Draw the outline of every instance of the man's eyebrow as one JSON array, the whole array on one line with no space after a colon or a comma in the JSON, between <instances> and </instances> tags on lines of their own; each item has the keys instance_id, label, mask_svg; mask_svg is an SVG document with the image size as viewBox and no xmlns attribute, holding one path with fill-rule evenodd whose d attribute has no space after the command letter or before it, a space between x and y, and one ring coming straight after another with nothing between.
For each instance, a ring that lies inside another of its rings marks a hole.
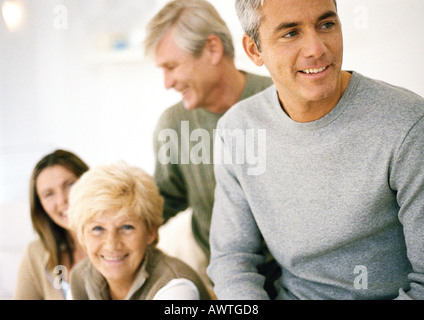
<instances>
[{"instance_id":1,"label":"man's eyebrow","mask_svg":"<svg viewBox=\"0 0 424 320\"><path fill-rule=\"evenodd\" d=\"M274 32L278 32L282 30L299 26L302 23L296 22L283 22L274 29ZM329 10L318 17L317 21L321 21L331 17L337 17L337 13L333 11Z\"/></svg>"},{"instance_id":2,"label":"man's eyebrow","mask_svg":"<svg viewBox=\"0 0 424 320\"><path fill-rule=\"evenodd\" d=\"M321 21L327 19L327 18L336 17L338 16L336 12L330 10L321 15L318 19L318 21Z\"/></svg>"},{"instance_id":3,"label":"man's eyebrow","mask_svg":"<svg viewBox=\"0 0 424 320\"><path fill-rule=\"evenodd\" d=\"M274 31L274 32L278 32L282 30L295 27L301 24L297 22L290 22L288 23L282 23L275 28Z\"/></svg>"}]
</instances>

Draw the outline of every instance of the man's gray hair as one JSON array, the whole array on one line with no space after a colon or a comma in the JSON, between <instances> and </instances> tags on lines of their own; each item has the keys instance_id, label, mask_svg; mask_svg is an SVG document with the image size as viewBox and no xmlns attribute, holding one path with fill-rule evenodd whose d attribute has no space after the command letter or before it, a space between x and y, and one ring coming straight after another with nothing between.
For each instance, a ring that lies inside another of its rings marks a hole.
<instances>
[{"instance_id":1,"label":"man's gray hair","mask_svg":"<svg viewBox=\"0 0 424 320\"><path fill-rule=\"evenodd\" d=\"M235 2L236 12L242 27L243 31L252 38L255 42L259 49L259 28L262 21L262 15L261 10L263 5L266 0L236 0Z\"/></svg>"},{"instance_id":2,"label":"man's gray hair","mask_svg":"<svg viewBox=\"0 0 424 320\"><path fill-rule=\"evenodd\" d=\"M224 52L229 58L234 59L234 47L231 34L226 24L220 16L216 9L206 0L175 0L166 4L152 19L147 26L146 31L146 37L144 43L144 48L147 55L154 55L157 46L164 35L173 27L175 27L175 41L180 48L189 52L195 56L199 56L207 41L208 36L213 35L219 37L224 47Z\"/></svg>"},{"instance_id":3,"label":"man's gray hair","mask_svg":"<svg viewBox=\"0 0 424 320\"><path fill-rule=\"evenodd\" d=\"M255 42L260 51L259 28L261 24L263 19L262 12L262 7L267 0L236 0L235 3L236 12L241 24L243 31L252 38ZM336 0L334 0L335 5L337 6Z\"/></svg>"}]
</instances>

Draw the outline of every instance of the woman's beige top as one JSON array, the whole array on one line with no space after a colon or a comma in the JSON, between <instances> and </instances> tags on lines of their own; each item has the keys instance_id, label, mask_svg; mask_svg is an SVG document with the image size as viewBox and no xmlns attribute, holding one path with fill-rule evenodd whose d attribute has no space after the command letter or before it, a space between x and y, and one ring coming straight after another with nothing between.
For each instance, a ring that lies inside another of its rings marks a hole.
<instances>
[{"instance_id":1,"label":"woman's beige top","mask_svg":"<svg viewBox=\"0 0 424 320\"><path fill-rule=\"evenodd\" d=\"M44 247L41 240L35 240L28 245L21 261L19 268L17 281L13 299L20 300L65 300L65 294L62 289L56 289L55 285L60 288L62 286L60 280L62 277L66 281L66 276L64 273L62 268L58 268L58 273L56 274L48 271L46 266L49 255L48 251Z\"/></svg>"}]
</instances>

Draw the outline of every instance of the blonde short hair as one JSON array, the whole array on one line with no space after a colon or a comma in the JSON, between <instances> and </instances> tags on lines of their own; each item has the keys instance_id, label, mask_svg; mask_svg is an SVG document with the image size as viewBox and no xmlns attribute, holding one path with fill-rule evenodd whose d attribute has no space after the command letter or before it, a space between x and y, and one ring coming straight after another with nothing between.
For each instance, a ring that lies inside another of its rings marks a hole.
<instances>
[{"instance_id":1,"label":"blonde short hair","mask_svg":"<svg viewBox=\"0 0 424 320\"><path fill-rule=\"evenodd\" d=\"M146 31L146 37L144 43L144 47L146 55L153 56L157 46L164 35L173 27L175 27L175 41L179 47L197 57L201 54L202 50L206 44L208 36L213 34L220 38L224 48L224 52L229 58L234 59L234 47L231 34L226 24L217 11L208 1L202 0L175 0L166 4L151 20L147 26Z\"/></svg>"},{"instance_id":2,"label":"blonde short hair","mask_svg":"<svg viewBox=\"0 0 424 320\"><path fill-rule=\"evenodd\" d=\"M122 216L138 217L144 221L148 231L155 231L159 228L163 221L162 215L163 209L163 198L159 195L159 190L153 178L140 168L128 165L125 161L121 161L111 165L102 165L91 169L82 175L80 179L74 184L70 191L68 215L70 228L75 232L80 242L84 246L83 232L86 224L90 222L93 218L106 212L117 211L117 217ZM153 243L154 246L158 241L158 236Z\"/></svg>"},{"instance_id":3,"label":"blonde short hair","mask_svg":"<svg viewBox=\"0 0 424 320\"><path fill-rule=\"evenodd\" d=\"M80 158L75 154L69 151L59 149L46 155L37 163L33 170L30 181L30 195L29 193L31 218L33 226L48 253L47 267L51 272L59 263L62 252L67 252L71 259L71 263L73 263L72 251L75 246L74 242L68 231L55 223L47 213L41 203L36 186L36 182L39 176L44 169L56 166L60 166L70 171L78 178L89 169L88 165Z\"/></svg>"}]
</instances>

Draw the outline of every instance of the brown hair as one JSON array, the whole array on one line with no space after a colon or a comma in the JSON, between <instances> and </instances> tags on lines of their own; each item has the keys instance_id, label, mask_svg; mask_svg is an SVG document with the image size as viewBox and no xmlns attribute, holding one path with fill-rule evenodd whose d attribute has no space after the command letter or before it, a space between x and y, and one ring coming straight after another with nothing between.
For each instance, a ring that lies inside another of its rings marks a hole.
<instances>
[{"instance_id":1,"label":"brown hair","mask_svg":"<svg viewBox=\"0 0 424 320\"><path fill-rule=\"evenodd\" d=\"M44 246L49 253L49 258L47 262L47 268L50 270L59 265L60 255L62 251L68 252L73 265L72 252L74 245L73 241L68 231L56 224L49 216L44 209L39 198L36 188L36 181L40 173L46 168L59 165L69 170L79 177L90 168L77 156L69 151L61 150L57 150L45 156L38 162L33 170L30 181L30 208L32 224L34 229L37 233Z\"/></svg>"}]
</instances>

